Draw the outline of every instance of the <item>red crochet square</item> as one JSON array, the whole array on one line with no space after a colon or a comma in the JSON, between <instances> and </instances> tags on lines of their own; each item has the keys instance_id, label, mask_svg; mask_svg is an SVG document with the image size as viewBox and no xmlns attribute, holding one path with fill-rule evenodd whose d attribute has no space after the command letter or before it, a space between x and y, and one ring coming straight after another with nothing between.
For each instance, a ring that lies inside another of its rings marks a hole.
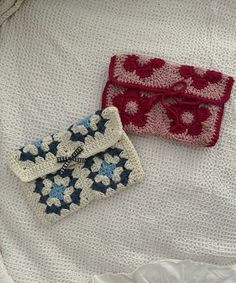
<instances>
[{"instance_id":1,"label":"red crochet square","mask_svg":"<svg viewBox=\"0 0 236 283\"><path fill-rule=\"evenodd\" d=\"M111 58L109 70L109 79L106 85L103 93L102 104L103 108L112 105L116 106L119 110L124 129L129 133L138 134L151 134L158 135L164 138L177 141L196 146L214 146L218 140L225 102L229 99L234 81L232 77L226 75L216 71L185 65L174 64L158 58L151 58L135 55L116 55Z\"/></svg>"}]
</instances>

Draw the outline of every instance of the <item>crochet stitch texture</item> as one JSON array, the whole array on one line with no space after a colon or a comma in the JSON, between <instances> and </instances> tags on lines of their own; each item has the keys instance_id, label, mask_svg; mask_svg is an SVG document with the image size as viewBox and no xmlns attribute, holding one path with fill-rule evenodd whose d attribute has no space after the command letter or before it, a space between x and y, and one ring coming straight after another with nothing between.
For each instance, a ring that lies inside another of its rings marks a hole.
<instances>
[{"instance_id":1,"label":"crochet stitch texture","mask_svg":"<svg viewBox=\"0 0 236 283\"><path fill-rule=\"evenodd\" d=\"M9 164L12 169L23 182L23 187L32 206L39 216L43 221L54 222L86 205L91 201L95 199L103 198L123 189L132 184L142 181L143 177L143 171L137 153L123 130L117 109L113 107L109 107L104 110L99 110L95 114L82 119L77 123L68 128L68 130L45 137L21 148L12 154ZM63 156L68 157L73 155L77 147L82 148L82 153L79 149L79 159L83 161L77 162L72 159L64 169L62 162L58 163L58 157Z\"/></svg>"},{"instance_id":2,"label":"crochet stitch texture","mask_svg":"<svg viewBox=\"0 0 236 283\"><path fill-rule=\"evenodd\" d=\"M158 58L153 58L137 55L116 55L111 58L109 70L109 79L104 89L102 101L102 106L105 107L112 105L116 106L119 110L124 127L127 132L138 134L154 134L174 141L178 141L195 146L214 146L218 139L224 108L224 104L229 98L232 87L234 82L233 78L216 71L185 65L179 65L168 62Z\"/></svg>"},{"instance_id":3,"label":"crochet stitch texture","mask_svg":"<svg viewBox=\"0 0 236 283\"><path fill-rule=\"evenodd\" d=\"M1 151L0 176L1 181L0 200L0 244L7 270L16 282L25 283L82 283L89 282L93 274L130 272L150 261L167 258L184 258L223 265L236 264L236 200L235 196L236 148L236 125L235 120L236 90L234 85L230 100L226 103L220 138L214 148L193 148L153 136L146 137L135 135L128 136L137 150L145 171L145 182L105 199L92 202L84 209L50 227L41 224L30 209L18 180L6 165L8 155L12 150L39 137L44 137L61 129L65 129L77 119L95 111L98 107L107 73L108 61L113 54L128 52L163 58L176 62L222 70L226 74L236 76L236 17L236 0L214 1L176 0L166 1L148 0L127 1L67 0L25 0L19 10L1 26L1 84Z\"/></svg>"}]
</instances>

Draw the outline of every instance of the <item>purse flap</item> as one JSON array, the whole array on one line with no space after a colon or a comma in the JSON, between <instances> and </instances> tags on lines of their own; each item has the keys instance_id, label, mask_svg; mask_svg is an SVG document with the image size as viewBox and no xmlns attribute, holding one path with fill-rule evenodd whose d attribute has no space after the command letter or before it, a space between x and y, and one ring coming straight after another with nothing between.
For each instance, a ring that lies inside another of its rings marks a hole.
<instances>
[{"instance_id":1,"label":"purse flap","mask_svg":"<svg viewBox=\"0 0 236 283\"><path fill-rule=\"evenodd\" d=\"M161 94L170 95L179 95L190 98L195 98L203 102L211 103L217 105L222 105L229 99L234 80L232 77L226 75L216 71L191 66L174 64L158 58L151 58L135 55L116 55L111 58L109 70L109 79L115 84L130 88L137 88L143 90L153 91Z\"/></svg>"},{"instance_id":2,"label":"purse flap","mask_svg":"<svg viewBox=\"0 0 236 283\"><path fill-rule=\"evenodd\" d=\"M115 144L121 136L123 131L122 126L117 108L113 107L109 107L105 109L97 111L96 113L81 120L77 123L71 126L66 130L46 137L41 140L37 140L17 150L10 156L9 165L15 174L24 182L29 182L34 180L47 174L55 172L59 170L63 167L63 162L58 162L58 158L65 159L71 157L79 147L83 150L75 157L78 158L84 159L103 151Z\"/></svg>"}]
</instances>

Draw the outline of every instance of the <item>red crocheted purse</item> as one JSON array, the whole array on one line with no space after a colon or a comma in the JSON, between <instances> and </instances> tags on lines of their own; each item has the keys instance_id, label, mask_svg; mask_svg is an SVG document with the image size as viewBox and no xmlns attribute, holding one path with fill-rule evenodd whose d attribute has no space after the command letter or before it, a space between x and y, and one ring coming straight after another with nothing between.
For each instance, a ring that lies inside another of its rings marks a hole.
<instances>
[{"instance_id":1,"label":"red crocheted purse","mask_svg":"<svg viewBox=\"0 0 236 283\"><path fill-rule=\"evenodd\" d=\"M130 133L141 134L155 134L168 139L182 142L196 146L214 146L218 139L225 103L229 98L234 81L232 77L226 75L216 71L185 65L179 65L168 62L158 58L148 58L143 56L133 55L116 55L111 58L109 70L109 79L103 92L102 103L103 108L112 105L116 106L119 110L122 122L125 130Z\"/></svg>"}]
</instances>

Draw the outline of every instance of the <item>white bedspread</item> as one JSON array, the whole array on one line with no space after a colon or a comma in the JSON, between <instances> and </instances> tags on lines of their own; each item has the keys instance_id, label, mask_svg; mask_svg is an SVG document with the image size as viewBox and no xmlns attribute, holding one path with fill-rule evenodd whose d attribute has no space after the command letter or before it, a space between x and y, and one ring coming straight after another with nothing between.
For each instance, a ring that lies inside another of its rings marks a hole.
<instances>
[{"instance_id":1,"label":"white bedspread","mask_svg":"<svg viewBox=\"0 0 236 283\"><path fill-rule=\"evenodd\" d=\"M0 175L1 184L0 195L0 248L7 270L16 283L85 283L94 275L109 272L130 272L146 262L166 258L190 259L223 265L236 263L236 95L234 87L231 100L226 105L220 140L214 148L192 148L163 140L157 137L131 137L142 161L147 176L144 183L108 199L95 202L74 215L50 227L43 226L31 210L20 187L20 182L7 167L7 156L10 151L34 139L65 128L82 116L99 109L101 93L106 79L109 59L113 54L131 52L160 57L176 62L197 65L222 71L232 76L236 76L236 0L230 0L146 0L49 0L25 0L19 10L0 27L0 145L1 152Z\"/></svg>"},{"instance_id":2,"label":"white bedspread","mask_svg":"<svg viewBox=\"0 0 236 283\"><path fill-rule=\"evenodd\" d=\"M138 268L133 272L129 274L119 273L120 274L107 273L102 275L94 276L92 282L93 283L236 283L236 270L235 266L221 266L204 263L193 262L188 260L178 261L180 260L162 260L155 262L146 264Z\"/></svg>"}]
</instances>

